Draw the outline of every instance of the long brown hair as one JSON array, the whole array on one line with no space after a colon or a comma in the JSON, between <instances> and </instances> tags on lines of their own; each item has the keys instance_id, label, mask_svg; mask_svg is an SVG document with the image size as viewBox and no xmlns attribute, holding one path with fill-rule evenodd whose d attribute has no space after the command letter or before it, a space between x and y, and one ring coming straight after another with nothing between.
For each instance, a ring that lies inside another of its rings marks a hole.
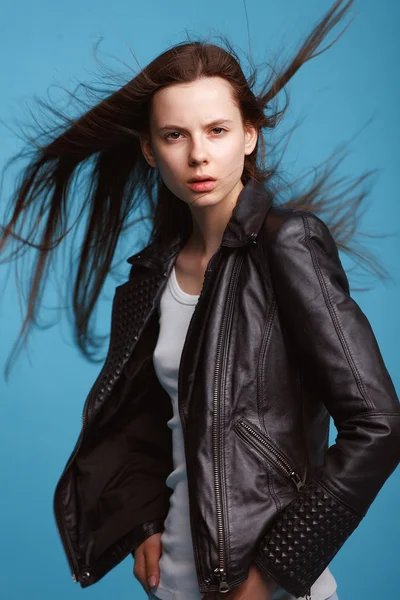
<instances>
[{"instance_id":1,"label":"long brown hair","mask_svg":"<svg viewBox=\"0 0 400 600\"><path fill-rule=\"evenodd\" d=\"M325 162L323 171L307 189L283 200L283 193L293 189L294 183L285 183L279 169L282 157L273 160L277 147L264 138L263 130L273 130L281 122L290 102L284 86L303 64L328 49L344 31L325 49L318 51L321 42L349 11L353 1L337 0L309 34L293 58L278 68L272 68L260 91L256 94L257 70L251 61L250 75L246 78L241 67L239 57L224 36L221 45L198 39L179 43L158 56L132 79L75 119L40 99L39 104L57 118L59 124L45 128L36 121L40 129L34 136L28 136L28 147L10 160L6 168L18 159L28 159L9 205L9 217L0 234L0 252L12 239L17 246L3 262L14 260L31 247L36 250L31 276L22 278L29 286L26 315L14 351L25 341L30 328L38 323L38 313L45 284L56 250L71 231L84 233L78 254L71 243L68 279L72 293L73 330L76 344L87 358L93 359L100 344L92 325L93 313L107 277L114 265L117 247L125 232L133 239L134 225L146 218L152 223L149 242L167 246L176 235L190 236L192 223L189 207L172 193L161 180L158 170L151 168L144 158L140 146L139 135L149 135L149 111L153 95L163 87L184 82L191 82L201 77L218 76L229 82L243 121L256 127L259 135L255 150L245 160L241 178L244 185L251 179L262 183L283 206L309 209L325 220L340 249L353 255L379 278L385 277L385 270L371 254L350 248L359 218L358 209L368 192L358 188L373 172L363 174L338 195L333 193L340 181L329 184L329 178L343 159L337 151ZM73 188L79 174L86 185L85 192ZM283 108L279 108L277 96L284 89L286 99ZM81 108L83 102L71 92ZM94 96L96 89L84 86ZM145 216L137 217L145 205Z\"/></svg>"}]
</instances>

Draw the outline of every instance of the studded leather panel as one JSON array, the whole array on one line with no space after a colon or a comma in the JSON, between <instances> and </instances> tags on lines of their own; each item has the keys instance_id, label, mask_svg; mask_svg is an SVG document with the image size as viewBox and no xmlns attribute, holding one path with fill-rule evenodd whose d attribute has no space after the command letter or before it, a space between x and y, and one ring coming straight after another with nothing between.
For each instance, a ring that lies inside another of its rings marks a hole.
<instances>
[{"instance_id":1,"label":"studded leather panel","mask_svg":"<svg viewBox=\"0 0 400 600\"><path fill-rule=\"evenodd\" d=\"M153 307L158 289L165 278L163 273L147 270L145 274L135 276L116 290L112 311L112 325L109 349L105 363L96 383L92 388L91 395L94 399L92 405L92 414L96 412L106 396L111 392L124 367L130 356Z\"/></svg>"},{"instance_id":2,"label":"studded leather panel","mask_svg":"<svg viewBox=\"0 0 400 600\"><path fill-rule=\"evenodd\" d=\"M298 497L285 508L260 542L254 562L260 569L278 581L279 585L296 597L303 597L363 518L333 496L314 479L303 488Z\"/></svg>"}]
</instances>

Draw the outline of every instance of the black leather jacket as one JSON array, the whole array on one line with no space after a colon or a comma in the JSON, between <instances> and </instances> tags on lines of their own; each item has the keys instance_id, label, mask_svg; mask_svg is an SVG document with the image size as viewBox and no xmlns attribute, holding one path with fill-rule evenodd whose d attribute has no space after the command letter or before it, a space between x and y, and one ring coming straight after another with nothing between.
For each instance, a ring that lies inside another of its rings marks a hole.
<instances>
[{"instance_id":1,"label":"black leather jacket","mask_svg":"<svg viewBox=\"0 0 400 600\"><path fill-rule=\"evenodd\" d=\"M203 287L186 336L179 370L179 408L184 433L192 536L200 592L226 591L246 580L251 562L295 596L304 596L365 515L377 493L398 464L400 456L400 404L368 320L349 292L349 285L334 241L325 223L310 211L279 208L261 185L250 182L243 189L223 235L222 243L207 265ZM132 264L129 281L117 287L113 303L110 344L105 363L85 402L81 434L57 486L54 501L57 524L75 581L85 588L99 580L149 536L162 531L171 492L164 482L173 468L171 432L166 423L172 416L171 401L155 375L152 358L159 327L156 306L183 242L178 240L163 251L153 243L128 260ZM335 444L328 448L330 414L339 432Z\"/></svg>"}]
</instances>

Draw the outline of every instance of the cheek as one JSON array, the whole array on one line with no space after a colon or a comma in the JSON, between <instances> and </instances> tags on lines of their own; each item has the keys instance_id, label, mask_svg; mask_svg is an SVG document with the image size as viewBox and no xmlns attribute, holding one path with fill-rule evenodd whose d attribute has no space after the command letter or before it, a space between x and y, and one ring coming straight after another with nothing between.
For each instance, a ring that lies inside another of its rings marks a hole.
<instances>
[{"instance_id":1,"label":"cheek","mask_svg":"<svg viewBox=\"0 0 400 600\"><path fill-rule=\"evenodd\" d=\"M225 146L221 149L221 153L217 159L220 165L221 169L233 175L239 169L243 167L245 158L244 150L243 145L238 143L234 144L229 144Z\"/></svg>"},{"instance_id":2,"label":"cheek","mask_svg":"<svg viewBox=\"0 0 400 600\"><path fill-rule=\"evenodd\" d=\"M243 138L232 137L226 139L218 148L219 155L225 160L235 160L237 161L244 157L245 148Z\"/></svg>"},{"instance_id":3,"label":"cheek","mask_svg":"<svg viewBox=\"0 0 400 600\"><path fill-rule=\"evenodd\" d=\"M167 157L162 157L157 163L161 176L164 181L168 186L171 190L171 187L176 187L176 181L182 177L182 171L184 167L183 158L179 159L175 156L170 155Z\"/></svg>"},{"instance_id":4,"label":"cheek","mask_svg":"<svg viewBox=\"0 0 400 600\"><path fill-rule=\"evenodd\" d=\"M175 171L182 163L182 152L179 152L179 149L175 148L163 148L161 151L158 147L155 151L155 155L157 163L157 165L161 171Z\"/></svg>"},{"instance_id":5,"label":"cheek","mask_svg":"<svg viewBox=\"0 0 400 600\"><path fill-rule=\"evenodd\" d=\"M180 187L179 183L187 174L187 169L185 173L185 165L184 158L178 156L178 153L169 153L168 156L164 155L160 155L157 160L157 165L161 178L170 191L179 197L180 195Z\"/></svg>"}]
</instances>

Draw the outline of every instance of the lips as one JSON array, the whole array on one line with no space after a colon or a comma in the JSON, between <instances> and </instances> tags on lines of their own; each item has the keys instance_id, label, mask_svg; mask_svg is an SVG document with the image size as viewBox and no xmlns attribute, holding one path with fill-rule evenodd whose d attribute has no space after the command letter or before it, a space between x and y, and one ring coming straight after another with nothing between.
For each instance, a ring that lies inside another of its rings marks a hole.
<instances>
[{"instance_id":1,"label":"lips","mask_svg":"<svg viewBox=\"0 0 400 600\"><path fill-rule=\"evenodd\" d=\"M195 177L189 180L188 183L193 183L207 181L215 181L215 179L211 177L207 176L203 176L205 177Z\"/></svg>"},{"instance_id":2,"label":"lips","mask_svg":"<svg viewBox=\"0 0 400 600\"><path fill-rule=\"evenodd\" d=\"M192 182L189 182L188 185L192 191L201 192L211 191L215 187L216 183L216 181L215 180L210 178L211 179L196 180Z\"/></svg>"}]
</instances>

